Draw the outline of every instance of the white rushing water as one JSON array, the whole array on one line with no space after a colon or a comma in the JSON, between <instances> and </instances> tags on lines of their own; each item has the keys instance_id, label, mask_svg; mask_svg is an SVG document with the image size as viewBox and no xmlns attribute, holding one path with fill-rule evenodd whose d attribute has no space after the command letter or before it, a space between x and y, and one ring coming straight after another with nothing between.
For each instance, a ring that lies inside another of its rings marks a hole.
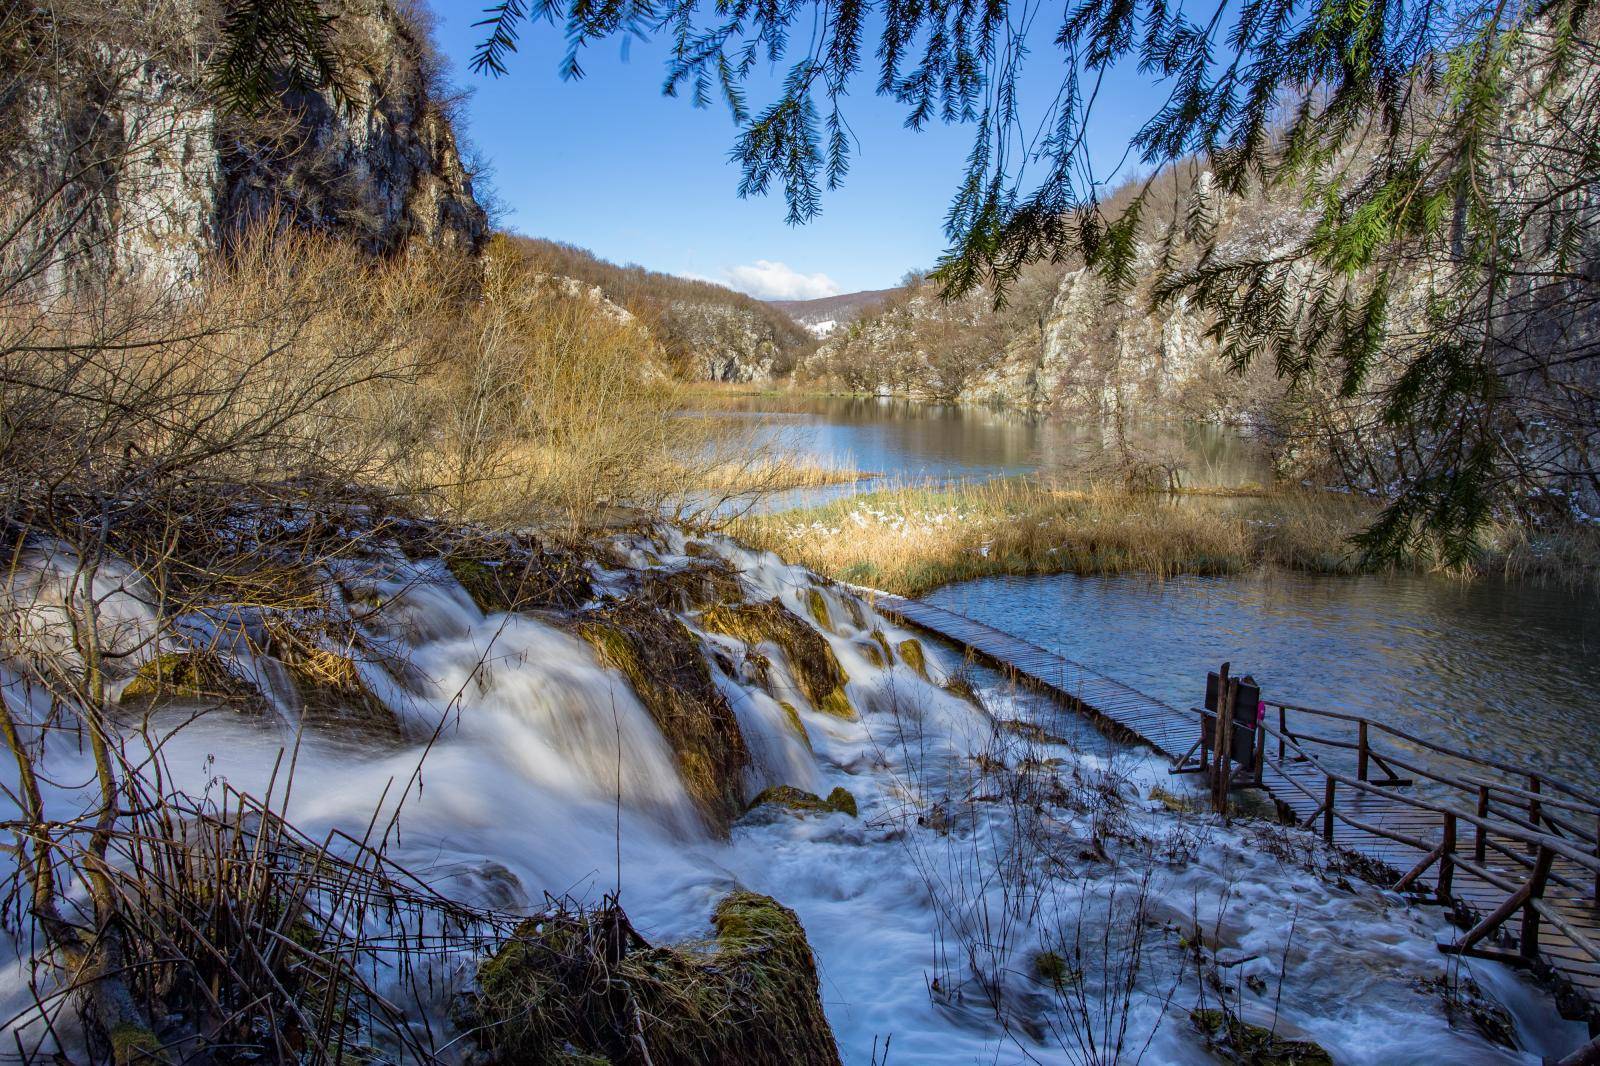
<instances>
[{"instance_id":1,"label":"white rushing water","mask_svg":"<svg viewBox=\"0 0 1600 1066\"><path fill-rule=\"evenodd\" d=\"M1582 1038L1525 979L1490 963L1449 962L1433 945L1453 933L1440 915L1336 872L1310 837L1244 820L1230 827L1159 801L1173 781L1154 756L1104 745L1092 750L996 730L994 719L1029 714L1014 692L987 686L988 713L942 689L954 661L928 645L928 680L903 662L875 667L860 643L875 628L894 645L910 636L867 609L857 616L835 589L823 589L834 625L823 632L843 667L858 721L818 713L778 668L777 693L800 710L810 746L787 727L779 700L712 663L754 758L744 795L784 782L821 794L842 785L856 796L861 817L756 810L720 841L702 825L660 732L620 675L598 665L587 643L534 616L484 615L441 566L377 558L345 575L344 585L380 605L365 622L373 645L404 670L363 666L366 682L399 716L412 743L386 749L308 730L301 739L288 817L316 839L335 826L357 834L404 803L391 855L450 897L512 911L538 908L546 892L592 901L615 889L637 928L655 941L704 936L713 904L735 886L770 894L799 914L818 959L824 1004L847 1063L951 1064L1033 1062L1213 1063L1187 1013L1223 998L1247 1020L1322 1044L1339 1063L1535 1063ZM260 794L298 716L292 699L279 695L277 720L211 713L163 738L169 779L198 793L215 779ZM1523 1051L1495 1048L1467 1027L1452 1027L1428 982L1446 973L1471 977L1511 1011ZM697 544L734 565L751 600L776 596L803 619L814 576L715 537ZM86 763L74 740L52 741L46 767L53 811L82 810ZM670 569L691 562L685 536L672 530L622 545L635 566ZM153 622L135 577L108 571L129 586L115 601L117 624L137 629ZM38 720L37 696L8 670L3 695L22 718ZM12 592L12 602L46 612L61 594L45 581ZM28 1000L21 960L6 971L7 1016ZM0 769L3 817L14 817L15 767ZM737 640L704 636L736 663L747 651ZM1041 951L1065 960L1055 980L1039 976ZM243 664L273 692L267 667ZM600 588L622 581L621 571L598 574ZM1144 965L1123 974L1136 950ZM446 1013L443 993L427 1008Z\"/></svg>"}]
</instances>

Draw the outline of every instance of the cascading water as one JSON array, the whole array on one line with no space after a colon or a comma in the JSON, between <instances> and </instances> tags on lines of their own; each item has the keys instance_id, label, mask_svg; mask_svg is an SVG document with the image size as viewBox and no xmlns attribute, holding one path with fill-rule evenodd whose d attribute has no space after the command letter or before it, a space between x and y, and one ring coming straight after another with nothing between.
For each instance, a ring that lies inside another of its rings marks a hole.
<instances>
[{"instance_id":1,"label":"cascading water","mask_svg":"<svg viewBox=\"0 0 1600 1066\"><path fill-rule=\"evenodd\" d=\"M1096 752L1030 732L1025 743L994 724L1034 712L998 682L984 689L991 716L945 688L951 666L930 648L925 672L882 653L909 637L860 603L769 555L666 528L653 539L620 539L624 567L594 573L601 596L624 586L631 570L670 572L710 553L734 568L751 601L775 597L824 637L843 670L854 719L812 708L780 648L762 645L766 684L752 682L745 642L702 628L693 610L681 616L704 646L712 678L733 709L751 761L740 788L747 801L770 784L852 792L861 816L756 809L719 840L691 799L669 743L628 683L552 617L482 612L440 563L374 557L338 575L345 606L374 653L359 660L364 682L397 717L402 738L385 745L303 729L287 816L311 835L394 824L390 856L451 898L513 911L537 907L546 892L591 900L616 890L637 927L654 940L701 937L714 902L737 885L773 895L799 914L819 961L823 1000L845 1061L927 1063L1115 1061L1212 1063L1187 1010L1222 1000L1243 1018L1321 1043L1339 1063L1529 1063L1578 1041L1522 979L1494 965L1472 963L1475 979L1511 1010L1524 1051L1493 1047L1468 1028L1453 1028L1425 982L1444 972L1442 919L1377 890L1305 868L1326 861L1313 843L1174 811L1149 798L1172 783L1154 758L1103 744ZM163 738L163 764L176 786L202 791L213 777L260 794L299 719L271 679L282 720L251 720L222 712L174 720ZM86 768L76 744L65 736L48 747L49 804L70 812ZM44 711L19 675L6 671L3 696L19 715L37 722ZM5 1005L21 1010L28 978L21 951L5 976ZM12 603L59 604L43 559L39 576ZM190 637L235 632L248 623L212 619L175 628ZM134 627L151 622L134 595L118 618ZM271 665L236 656L241 673L263 680ZM447 1014L444 994L420 1008Z\"/></svg>"}]
</instances>

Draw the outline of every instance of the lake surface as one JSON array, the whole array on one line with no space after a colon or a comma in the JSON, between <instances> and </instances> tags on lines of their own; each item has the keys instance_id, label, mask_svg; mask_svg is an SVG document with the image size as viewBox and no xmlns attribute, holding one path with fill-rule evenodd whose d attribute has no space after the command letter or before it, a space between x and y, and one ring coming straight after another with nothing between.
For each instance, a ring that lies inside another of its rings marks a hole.
<instances>
[{"instance_id":1,"label":"lake surface","mask_svg":"<svg viewBox=\"0 0 1600 1066\"><path fill-rule=\"evenodd\" d=\"M1031 640L1178 706L1196 706L1203 698L1206 672L1229 660L1235 673L1252 673L1268 698L1360 714L1453 747L1504 751L1509 760L1591 787L1600 777L1600 602L1595 595L1491 581L1464 583L1418 576L1324 577L1289 572L1239 577L1188 577L1158 581L1144 575L1004 577L978 579L936 590L925 599Z\"/></svg>"},{"instance_id":2,"label":"lake surface","mask_svg":"<svg viewBox=\"0 0 1600 1066\"><path fill-rule=\"evenodd\" d=\"M970 479L1065 470L1102 449L1108 430L1099 424L1046 419L998 409L923 404L899 399L868 397L739 397L723 408L702 415L750 422L756 441L782 451L813 457L829 465L848 466L894 481ZM1184 483L1200 485L1262 484L1270 479L1270 466L1257 446L1235 429L1209 425L1144 424L1130 428L1129 441L1143 453L1169 455L1182 462Z\"/></svg>"},{"instance_id":3,"label":"lake surface","mask_svg":"<svg viewBox=\"0 0 1600 1066\"><path fill-rule=\"evenodd\" d=\"M1371 716L1455 747L1498 746L1510 760L1545 769L1580 785L1600 788L1600 594L1492 581L1465 583L1424 576L1327 577L1277 572L1263 575L1154 581L1145 575L986 578L938 589L927 599L1038 643L1179 706L1199 703L1206 671L1229 659L1236 673L1252 672L1271 698ZM1014 413L966 408L934 407L896 400L833 398L756 398L725 415L757 422L760 435L784 447L896 478L975 478L1060 469L1102 442L1101 428L1033 419ZM1224 427L1149 427L1141 431L1146 446L1183 449L1190 482L1231 485L1268 481L1269 467L1248 439ZM814 493L782 503L813 503Z\"/></svg>"}]
</instances>

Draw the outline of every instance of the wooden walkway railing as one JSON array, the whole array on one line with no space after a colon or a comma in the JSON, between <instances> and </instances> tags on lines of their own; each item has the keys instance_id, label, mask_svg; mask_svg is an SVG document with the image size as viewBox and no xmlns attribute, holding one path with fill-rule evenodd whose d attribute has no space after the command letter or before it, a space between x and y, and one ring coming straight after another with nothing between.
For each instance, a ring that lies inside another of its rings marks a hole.
<instances>
[{"instance_id":1,"label":"wooden walkway railing","mask_svg":"<svg viewBox=\"0 0 1600 1066\"><path fill-rule=\"evenodd\" d=\"M1329 843L1360 855L1388 873L1390 888L1451 907L1467 930L1440 950L1527 967L1554 983L1563 1015L1588 1019L1593 1033L1600 1025L1600 795L1547 773L1448 746L1368 718L1268 699L1235 715L1230 697L1238 688L1224 674L1218 710L1179 709L1038 646L948 610L907 598L865 590L884 614L939 635L1122 734L1137 737L1171 757L1173 773L1206 773L1218 808L1227 813L1231 794L1242 788L1260 788L1272 798L1284 819L1316 831Z\"/></svg>"}]
</instances>

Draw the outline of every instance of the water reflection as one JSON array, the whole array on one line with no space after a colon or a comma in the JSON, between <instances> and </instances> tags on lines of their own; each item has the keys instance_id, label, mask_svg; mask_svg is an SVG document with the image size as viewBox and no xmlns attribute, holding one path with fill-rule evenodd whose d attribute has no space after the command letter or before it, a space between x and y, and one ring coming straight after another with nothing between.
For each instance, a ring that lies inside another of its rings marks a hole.
<instances>
[{"instance_id":1,"label":"water reflection","mask_svg":"<svg viewBox=\"0 0 1600 1066\"><path fill-rule=\"evenodd\" d=\"M1204 673L1225 659L1256 676L1268 696L1366 715L1454 746L1505 751L1510 759L1592 788L1600 777L1600 600L1593 594L1486 581L1464 584L1424 577L1328 577L1275 573L1248 577L1184 578L1158 582L1142 575L985 578L937 590L926 599L1039 643L1173 703L1193 706L1203 694Z\"/></svg>"},{"instance_id":2,"label":"water reflection","mask_svg":"<svg viewBox=\"0 0 1600 1066\"><path fill-rule=\"evenodd\" d=\"M780 450L872 472L893 480L980 478L1037 471L1060 472L1103 450L1107 431L1100 424L1042 418L1015 411L976 407L931 405L889 397L754 397L731 399L725 409L697 413L703 416L749 420L756 440ZM1266 482L1270 472L1257 447L1235 429L1210 425L1149 423L1136 426L1129 433L1132 444L1143 452L1171 454L1181 459L1185 483L1199 485L1234 485Z\"/></svg>"}]
</instances>

